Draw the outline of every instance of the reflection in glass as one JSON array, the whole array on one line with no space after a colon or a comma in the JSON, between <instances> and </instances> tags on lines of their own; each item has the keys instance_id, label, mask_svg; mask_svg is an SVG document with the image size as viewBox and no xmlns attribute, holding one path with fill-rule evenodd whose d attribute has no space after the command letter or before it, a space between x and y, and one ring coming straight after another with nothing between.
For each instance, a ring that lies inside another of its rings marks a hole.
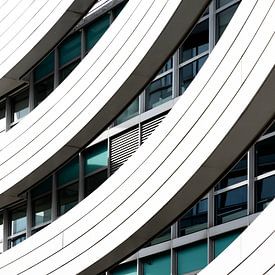
<instances>
[{"instance_id":1,"label":"reflection in glass","mask_svg":"<svg viewBox=\"0 0 275 275\"><path fill-rule=\"evenodd\" d=\"M208 20L204 20L204 21L198 24L184 42L180 48L179 53L179 62L182 63L206 51L208 51L209 45L209 25Z\"/></svg>"},{"instance_id":2,"label":"reflection in glass","mask_svg":"<svg viewBox=\"0 0 275 275\"><path fill-rule=\"evenodd\" d=\"M221 193L222 194L215 195L215 218L216 224L219 224L227 222L247 215L247 186L242 186L242 187L234 189L230 191Z\"/></svg>"},{"instance_id":3,"label":"reflection in glass","mask_svg":"<svg viewBox=\"0 0 275 275\"><path fill-rule=\"evenodd\" d=\"M167 241L171 239L171 228L170 226L161 232L153 239L144 246L148 247L146 246L151 246L157 244Z\"/></svg>"},{"instance_id":4,"label":"reflection in glass","mask_svg":"<svg viewBox=\"0 0 275 275\"><path fill-rule=\"evenodd\" d=\"M265 132L264 134L268 134L274 132L275 132L275 122L273 122Z\"/></svg>"},{"instance_id":5,"label":"reflection in glass","mask_svg":"<svg viewBox=\"0 0 275 275\"><path fill-rule=\"evenodd\" d=\"M80 61L80 59L77 60L71 63L67 66L61 69L59 75L59 83L62 83L65 78L70 74L79 63Z\"/></svg>"},{"instance_id":6,"label":"reflection in glass","mask_svg":"<svg viewBox=\"0 0 275 275\"><path fill-rule=\"evenodd\" d=\"M186 65L179 70L180 94L183 94L195 77L199 71L206 60L208 56L209 55L207 55L200 58L193 62Z\"/></svg>"},{"instance_id":7,"label":"reflection in glass","mask_svg":"<svg viewBox=\"0 0 275 275\"><path fill-rule=\"evenodd\" d=\"M26 206L22 206L18 208L11 211L10 218L11 216L11 233L12 235L23 231L26 230Z\"/></svg>"},{"instance_id":8,"label":"reflection in glass","mask_svg":"<svg viewBox=\"0 0 275 275\"><path fill-rule=\"evenodd\" d=\"M247 180L247 155L245 155L230 171L215 187L215 191L216 190L222 189L240 182Z\"/></svg>"},{"instance_id":9,"label":"reflection in glass","mask_svg":"<svg viewBox=\"0 0 275 275\"><path fill-rule=\"evenodd\" d=\"M32 207L33 213L33 226L36 226L47 222L51 220L51 194L50 194L46 196L35 200L34 199Z\"/></svg>"},{"instance_id":10,"label":"reflection in glass","mask_svg":"<svg viewBox=\"0 0 275 275\"><path fill-rule=\"evenodd\" d=\"M255 186L255 196L256 212L258 212L264 210L267 205L272 201L275 196L275 176L271 176L260 180L256 181Z\"/></svg>"},{"instance_id":11,"label":"reflection in glass","mask_svg":"<svg viewBox=\"0 0 275 275\"><path fill-rule=\"evenodd\" d=\"M172 69L173 64L173 60L171 56L162 68L158 73L159 74L166 72L168 70Z\"/></svg>"},{"instance_id":12,"label":"reflection in glass","mask_svg":"<svg viewBox=\"0 0 275 275\"><path fill-rule=\"evenodd\" d=\"M12 111L12 122L15 122L21 119L29 113L29 98L28 89L27 89L22 92L16 95L11 99Z\"/></svg>"},{"instance_id":13,"label":"reflection in glass","mask_svg":"<svg viewBox=\"0 0 275 275\"><path fill-rule=\"evenodd\" d=\"M117 125L126 121L135 116L139 114L139 97L138 97L134 100L133 100L131 104L119 115L115 121L115 122Z\"/></svg>"},{"instance_id":14,"label":"reflection in glass","mask_svg":"<svg viewBox=\"0 0 275 275\"><path fill-rule=\"evenodd\" d=\"M54 51L53 51L34 69L34 80L35 82L50 74L54 72Z\"/></svg>"},{"instance_id":15,"label":"reflection in glass","mask_svg":"<svg viewBox=\"0 0 275 275\"><path fill-rule=\"evenodd\" d=\"M219 8L233 1L231 0L217 0L216 3L216 7Z\"/></svg>"},{"instance_id":16,"label":"reflection in glass","mask_svg":"<svg viewBox=\"0 0 275 275\"><path fill-rule=\"evenodd\" d=\"M0 102L0 132L4 130L5 130L6 126L5 111L5 102Z\"/></svg>"},{"instance_id":17,"label":"reflection in glass","mask_svg":"<svg viewBox=\"0 0 275 275\"><path fill-rule=\"evenodd\" d=\"M78 203L78 183L75 183L58 190L58 214L59 216L64 214L72 208Z\"/></svg>"},{"instance_id":18,"label":"reflection in glass","mask_svg":"<svg viewBox=\"0 0 275 275\"><path fill-rule=\"evenodd\" d=\"M234 5L219 13L218 12L216 23L217 26L216 27L217 32L216 33L216 42L217 42L223 33L228 24L233 16L238 6L238 4L236 4Z\"/></svg>"},{"instance_id":19,"label":"reflection in glass","mask_svg":"<svg viewBox=\"0 0 275 275\"><path fill-rule=\"evenodd\" d=\"M172 95L172 73L169 74L154 81L146 88L146 110L152 109L153 108L171 99Z\"/></svg>"},{"instance_id":20,"label":"reflection in glass","mask_svg":"<svg viewBox=\"0 0 275 275\"><path fill-rule=\"evenodd\" d=\"M26 235L25 234L20 236L19 236L15 238L12 238L10 241L9 246L12 247L13 247L20 243L26 239Z\"/></svg>"},{"instance_id":21,"label":"reflection in glass","mask_svg":"<svg viewBox=\"0 0 275 275\"><path fill-rule=\"evenodd\" d=\"M179 221L179 236L183 236L192 233L196 232L203 229L207 228L207 212L208 200L204 199L200 201L192 208L185 214L183 216Z\"/></svg>"},{"instance_id":22,"label":"reflection in glass","mask_svg":"<svg viewBox=\"0 0 275 275\"><path fill-rule=\"evenodd\" d=\"M35 107L39 105L53 90L54 86L54 78L55 77L51 76L50 77L39 82L34 84L34 103Z\"/></svg>"},{"instance_id":23,"label":"reflection in glass","mask_svg":"<svg viewBox=\"0 0 275 275\"><path fill-rule=\"evenodd\" d=\"M170 270L171 270L170 266L171 264L171 260L170 253L163 253L161 254L160 254L148 257L144 259L143 260L143 265L142 263L143 269L143 275L165 275L170 274Z\"/></svg>"},{"instance_id":24,"label":"reflection in glass","mask_svg":"<svg viewBox=\"0 0 275 275\"><path fill-rule=\"evenodd\" d=\"M275 169L275 136L268 138L259 142L255 145L255 155L256 153L255 160L255 170L256 176L258 176L264 173L271 171Z\"/></svg>"},{"instance_id":25,"label":"reflection in glass","mask_svg":"<svg viewBox=\"0 0 275 275\"><path fill-rule=\"evenodd\" d=\"M107 178L107 169L104 170L99 172L91 176L85 178L85 196L87 196L90 194L100 186Z\"/></svg>"}]
</instances>

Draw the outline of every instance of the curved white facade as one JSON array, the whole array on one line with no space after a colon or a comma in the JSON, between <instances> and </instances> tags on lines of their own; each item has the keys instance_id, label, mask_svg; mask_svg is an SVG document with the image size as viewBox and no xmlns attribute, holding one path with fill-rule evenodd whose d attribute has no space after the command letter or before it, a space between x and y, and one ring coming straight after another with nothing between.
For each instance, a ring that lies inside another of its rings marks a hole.
<instances>
[{"instance_id":1,"label":"curved white facade","mask_svg":"<svg viewBox=\"0 0 275 275\"><path fill-rule=\"evenodd\" d=\"M135 156L97 190L67 214L17 247L1 255L2 273L6 275L10 272L32 274L40 272L62 274L73 274L81 272L89 274L96 274L122 259L146 240L178 216L182 210L187 208L210 187L214 180L220 176L224 171L255 138L265 123L271 120L274 115L274 53L274 1L250 1L243 1L225 34L194 82L169 114L167 118ZM12 150L7 142L1 153L1 161L12 155ZM134 11L137 4L132 1L121 17L121 21L125 19L131 7ZM20 141L20 128L23 132L30 119L18 125L19 133L14 142ZM63 88L76 76L71 76L59 89ZM51 97L42 105L46 109L50 103ZM265 108L259 115L258 108L264 103ZM148 5L148 1L141 1L141 7ZM99 51L103 38L94 51ZM121 22L117 21L113 28L118 28ZM254 128L246 127L253 122ZM32 171L25 168L26 174ZM152 0L152 13L154 9L154 4ZM170 11L175 7L171 4ZM10 131L10 135L17 130Z\"/></svg>"},{"instance_id":2,"label":"curved white facade","mask_svg":"<svg viewBox=\"0 0 275 275\"><path fill-rule=\"evenodd\" d=\"M162 124L151 137L126 164L97 190L68 213L20 245L0 256L1 262L0 272L6 275L10 272L26 274L48 273L63 274L96 274L119 261L176 218L179 214L207 191L213 183L228 167L255 139L264 126L274 115L274 19L274 0L244 0L224 35L199 74ZM104 88L95 100L91 100L91 105L97 103L98 109L76 117L70 108L70 117L65 115L63 120L56 120L44 133L41 127L37 128L35 118L44 119L61 102L73 101L73 96L67 86L79 85L76 78L89 60L101 53L101 48L109 39L113 50L117 49L110 35L106 35L72 76L58 88L64 95L54 93L23 122L8 133L1 152L1 173L3 193L33 171L33 164L38 166L42 154L35 154L35 150L43 152L45 160L65 145L78 146L85 142L85 127L82 136L81 123L86 124L85 117L93 115L94 131L99 131L96 112L100 110L101 122L107 110L114 114L119 110L103 109L103 104L114 103L125 94L104 95ZM119 31L124 20L135 20L141 26L132 33L133 42L139 44L134 35L137 34L150 50L152 46L143 38L142 31L148 32L150 41L154 36L157 42L163 42L157 31L161 32L160 22L166 25L169 17L173 15L175 7L175 1L162 1L163 6L157 1L131 1L123 14L110 30L115 35L115 30ZM124 76L121 80L119 71L110 69L118 80L117 87L127 86L128 76L124 71ZM121 54L128 61L134 58L133 71L142 60L135 57L135 52L128 56L124 56L129 49ZM51 141L52 151L44 149L42 144L48 135ZM144 30L143 23L147 26L146 18L156 25L158 29ZM62 126L64 130L58 138L49 136ZM28 135L34 137L31 131L38 134L38 138L28 144ZM273 230L271 225L259 238L265 240L269 231ZM243 258L238 258L233 265L228 264L228 270L232 270ZM138 80L137 87L147 80L147 76ZM13 145L23 149L16 156ZM211 271L211 264L208 275L216 272L215 265ZM24 161L35 156L28 166ZM178 2L180 8L189 1ZM128 33L134 25L128 24L124 31L129 28ZM144 51L145 55L152 62L153 58ZM101 74L107 73L111 62ZM83 92L83 104L88 100ZM65 124L66 119L72 119L72 123ZM131 46L131 39L123 36L127 41ZM266 213L273 211L272 204ZM39 130L43 136L39 142ZM176 18L169 27L175 26ZM67 137L71 132L77 136ZM121 36L118 42L124 45ZM260 227L261 222L257 222L256 228ZM131 9L134 16L129 17ZM126 80L124 85L118 81ZM135 70L134 76L140 76ZM91 77L85 83L89 85ZM259 107L262 111L259 116Z\"/></svg>"},{"instance_id":3,"label":"curved white facade","mask_svg":"<svg viewBox=\"0 0 275 275\"><path fill-rule=\"evenodd\" d=\"M38 62L46 53L52 49L85 14L92 6L96 0L84 0L80 1L70 0L58 1L44 0L38 1L33 0L19 1L6 1L1 8L0 27L0 39L1 43L0 50L0 96L11 90L24 82L20 78Z\"/></svg>"},{"instance_id":4,"label":"curved white facade","mask_svg":"<svg viewBox=\"0 0 275 275\"><path fill-rule=\"evenodd\" d=\"M0 151L0 193L6 198L22 191L27 188L34 182L42 178L78 151L100 132L123 108L148 81L179 42L183 36L188 33L209 1L201 0L194 8L190 0L173 2L169 1L131 1L125 8L120 17L110 28L101 40L67 79L39 106L21 123L2 136L3 140ZM182 24L184 28L174 28ZM185 13L190 16L182 17ZM133 94L129 93L130 87ZM3 198L2 203L6 203Z\"/></svg>"}]
</instances>

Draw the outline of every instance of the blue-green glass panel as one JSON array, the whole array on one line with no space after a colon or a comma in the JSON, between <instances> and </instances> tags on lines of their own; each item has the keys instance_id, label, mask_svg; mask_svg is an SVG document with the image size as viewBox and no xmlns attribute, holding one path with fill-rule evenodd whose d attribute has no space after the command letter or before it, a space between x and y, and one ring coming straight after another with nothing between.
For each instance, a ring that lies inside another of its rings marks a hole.
<instances>
[{"instance_id":1,"label":"blue-green glass panel","mask_svg":"<svg viewBox=\"0 0 275 275\"><path fill-rule=\"evenodd\" d=\"M11 229L10 231L12 235L23 231L26 230L27 223L26 214L26 205L19 207L11 211L10 217L11 223Z\"/></svg>"},{"instance_id":2,"label":"blue-green glass panel","mask_svg":"<svg viewBox=\"0 0 275 275\"><path fill-rule=\"evenodd\" d=\"M137 97L117 118L115 122L118 124L122 123L135 116L139 114L139 97Z\"/></svg>"},{"instance_id":3,"label":"blue-green glass panel","mask_svg":"<svg viewBox=\"0 0 275 275\"><path fill-rule=\"evenodd\" d=\"M75 206L78 202L78 183L73 183L75 184L68 185L63 188L59 189L57 193L57 208L58 216L65 214L68 211Z\"/></svg>"},{"instance_id":4,"label":"blue-green glass panel","mask_svg":"<svg viewBox=\"0 0 275 275\"><path fill-rule=\"evenodd\" d=\"M54 72L54 52L51 52L34 70L34 81L37 81L45 76L50 74Z\"/></svg>"},{"instance_id":5,"label":"blue-green glass panel","mask_svg":"<svg viewBox=\"0 0 275 275\"><path fill-rule=\"evenodd\" d=\"M51 191L52 189L52 177L50 176L31 190L31 195L32 197L36 197L42 195Z\"/></svg>"},{"instance_id":6,"label":"blue-green glass panel","mask_svg":"<svg viewBox=\"0 0 275 275\"><path fill-rule=\"evenodd\" d=\"M231 233L224 234L216 238L214 244L214 256L216 257L224 250L240 235L241 231L235 231L233 232L229 232Z\"/></svg>"},{"instance_id":7,"label":"blue-green glass panel","mask_svg":"<svg viewBox=\"0 0 275 275\"><path fill-rule=\"evenodd\" d=\"M57 186L59 187L64 185L67 183L72 182L78 179L79 175L79 164L78 157L76 157L63 167L57 172Z\"/></svg>"},{"instance_id":8,"label":"blue-green glass panel","mask_svg":"<svg viewBox=\"0 0 275 275\"><path fill-rule=\"evenodd\" d=\"M137 265L135 261L134 263L124 264L117 267L112 271L111 270L111 275L136 275L137 273Z\"/></svg>"},{"instance_id":9,"label":"blue-green glass panel","mask_svg":"<svg viewBox=\"0 0 275 275\"><path fill-rule=\"evenodd\" d=\"M201 242L186 246L182 248L178 251L178 274L184 274L195 271L200 270L206 266L207 264L207 243L208 242L205 241Z\"/></svg>"},{"instance_id":10,"label":"blue-green glass panel","mask_svg":"<svg viewBox=\"0 0 275 275\"><path fill-rule=\"evenodd\" d=\"M161 254L151 257L146 258L143 262L143 274L146 275L169 275L170 273L170 262L171 262L170 258L170 254L164 253L166 254Z\"/></svg>"},{"instance_id":11,"label":"blue-green glass panel","mask_svg":"<svg viewBox=\"0 0 275 275\"><path fill-rule=\"evenodd\" d=\"M76 32L76 33L70 36L62 42L59 48L59 65L62 66L67 63L76 58L80 56L81 50L81 37L80 32Z\"/></svg>"},{"instance_id":12,"label":"blue-green glass panel","mask_svg":"<svg viewBox=\"0 0 275 275\"><path fill-rule=\"evenodd\" d=\"M108 28L110 24L110 19L109 14L105 14L92 23L87 27L87 32L86 30L87 35L86 40L86 49L89 50L94 47L94 46L105 32Z\"/></svg>"},{"instance_id":13,"label":"blue-green glass panel","mask_svg":"<svg viewBox=\"0 0 275 275\"><path fill-rule=\"evenodd\" d=\"M87 175L99 169L106 167L108 163L108 158L107 143L108 142L104 141L92 147L85 153L84 162L85 175Z\"/></svg>"}]
</instances>

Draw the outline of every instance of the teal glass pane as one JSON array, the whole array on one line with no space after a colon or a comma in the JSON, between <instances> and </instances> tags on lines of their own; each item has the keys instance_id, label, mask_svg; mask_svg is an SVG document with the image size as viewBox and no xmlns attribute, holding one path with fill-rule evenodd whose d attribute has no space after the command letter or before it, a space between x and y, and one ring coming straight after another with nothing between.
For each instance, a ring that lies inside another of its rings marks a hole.
<instances>
[{"instance_id":1,"label":"teal glass pane","mask_svg":"<svg viewBox=\"0 0 275 275\"><path fill-rule=\"evenodd\" d=\"M57 195L57 208L58 216L60 216L64 214L72 208L78 203L78 183L74 183L58 190Z\"/></svg>"},{"instance_id":2,"label":"teal glass pane","mask_svg":"<svg viewBox=\"0 0 275 275\"><path fill-rule=\"evenodd\" d=\"M166 254L161 254L151 257L146 258L143 262L143 274L146 275L169 275L170 273L170 253L164 253Z\"/></svg>"},{"instance_id":3,"label":"teal glass pane","mask_svg":"<svg viewBox=\"0 0 275 275\"><path fill-rule=\"evenodd\" d=\"M99 171L99 172L85 178L85 196L87 196L93 192L106 180L108 176L107 175L107 169Z\"/></svg>"},{"instance_id":4,"label":"teal glass pane","mask_svg":"<svg viewBox=\"0 0 275 275\"><path fill-rule=\"evenodd\" d=\"M54 72L54 52L51 52L34 70L34 81L38 81L39 80L45 76L50 74Z\"/></svg>"},{"instance_id":5,"label":"teal glass pane","mask_svg":"<svg viewBox=\"0 0 275 275\"><path fill-rule=\"evenodd\" d=\"M80 59L77 60L71 63L67 66L65 66L61 71L60 69L59 76L59 83L62 83L65 78L69 75L80 62Z\"/></svg>"},{"instance_id":6,"label":"teal glass pane","mask_svg":"<svg viewBox=\"0 0 275 275\"><path fill-rule=\"evenodd\" d=\"M33 201L32 206L32 216L33 226L36 226L47 222L51 220L51 194L41 197Z\"/></svg>"},{"instance_id":7,"label":"teal glass pane","mask_svg":"<svg viewBox=\"0 0 275 275\"><path fill-rule=\"evenodd\" d=\"M124 122L133 117L139 114L139 97L137 97L117 118L116 121L115 121L117 125Z\"/></svg>"},{"instance_id":8,"label":"teal glass pane","mask_svg":"<svg viewBox=\"0 0 275 275\"><path fill-rule=\"evenodd\" d=\"M76 157L63 167L57 172L57 186L59 187L64 185L67 183L72 182L78 179L79 175L79 164L78 157Z\"/></svg>"},{"instance_id":9,"label":"teal glass pane","mask_svg":"<svg viewBox=\"0 0 275 275\"><path fill-rule=\"evenodd\" d=\"M224 250L240 235L241 231L235 231L233 232L229 232L231 233L224 234L216 238L214 244L214 256L216 257Z\"/></svg>"},{"instance_id":10,"label":"teal glass pane","mask_svg":"<svg viewBox=\"0 0 275 275\"><path fill-rule=\"evenodd\" d=\"M108 156L107 145L107 141L102 142L92 147L85 153L84 160L84 167L85 175L87 175L99 169L106 167L108 163Z\"/></svg>"},{"instance_id":11,"label":"teal glass pane","mask_svg":"<svg viewBox=\"0 0 275 275\"><path fill-rule=\"evenodd\" d=\"M111 270L111 275L136 275L137 273L137 265L135 261L134 263L124 264L117 267L112 271Z\"/></svg>"},{"instance_id":12,"label":"teal glass pane","mask_svg":"<svg viewBox=\"0 0 275 275\"><path fill-rule=\"evenodd\" d=\"M42 195L51 191L52 189L52 177L50 176L31 190L31 194L32 198Z\"/></svg>"},{"instance_id":13,"label":"teal glass pane","mask_svg":"<svg viewBox=\"0 0 275 275\"><path fill-rule=\"evenodd\" d=\"M80 56L81 50L81 37L80 32L76 32L76 33L70 36L65 40L62 43L59 48L59 65L62 66L76 58Z\"/></svg>"},{"instance_id":14,"label":"teal glass pane","mask_svg":"<svg viewBox=\"0 0 275 275\"><path fill-rule=\"evenodd\" d=\"M208 242L205 241L201 242L190 245L184 247L178 251L178 274L184 274L195 271L200 270L206 266L207 264L207 243Z\"/></svg>"},{"instance_id":15,"label":"teal glass pane","mask_svg":"<svg viewBox=\"0 0 275 275\"><path fill-rule=\"evenodd\" d=\"M86 31L87 35L86 40L86 49L89 50L94 47L94 46L105 32L108 28L110 24L110 19L109 14L105 14L99 18L88 26Z\"/></svg>"},{"instance_id":16,"label":"teal glass pane","mask_svg":"<svg viewBox=\"0 0 275 275\"><path fill-rule=\"evenodd\" d=\"M170 226L164 230L160 233L145 246L149 246L161 243L167 241L171 239L171 228Z\"/></svg>"}]
</instances>

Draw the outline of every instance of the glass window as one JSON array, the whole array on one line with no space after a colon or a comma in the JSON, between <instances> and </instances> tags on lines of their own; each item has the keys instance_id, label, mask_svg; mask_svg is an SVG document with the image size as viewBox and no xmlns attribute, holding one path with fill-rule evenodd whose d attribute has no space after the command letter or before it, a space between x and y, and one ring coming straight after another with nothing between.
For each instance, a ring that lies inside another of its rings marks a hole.
<instances>
[{"instance_id":1,"label":"glass window","mask_svg":"<svg viewBox=\"0 0 275 275\"><path fill-rule=\"evenodd\" d=\"M139 96L134 100L133 100L131 104L119 115L115 121L116 124L118 124L122 123L139 114Z\"/></svg>"},{"instance_id":2,"label":"glass window","mask_svg":"<svg viewBox=\"0 0 275 275\"><path fill-rule=\"evenodd\" d=\"M216 41L218 41L224 31L234 14L238 6L238 4L236 4L232 6L221 12L217 14L216 25Z\"/></svg>"},{"instance_id":3,"label":"glass window","mask_svg":"<svg viewBox=\"0 0 275 275\"><path fill-rule=\"evenodd\" d=\"M154 245L167 241L171 239L171 228L170 226L161 232L153 239L148 243L144 246L146 247Z\"/></svg>"},{"instance_id":4,"label":"glass window","mask_svg":"<svg viewBox=\"0 0 275 275\"><path fill-rule=\"evenodd\" d=\"M146 88L146 110L152 109L153 108L168 101L168 100L172 98L172 73L169 73L169 74L154 81Z\"/></svg>"},{"instance_id":5,"label":"glass window","mask_svg":"<svg viewBox=\"0 0 275 275\"><path fill-rule=\"evenodd\" d=\"M227 192L224 192L218 195L215 195L215 218L216 224L219 224L227 222L247 215L247 186L244 186L237 188Z\"/></svg>"},{"instance_id":6,"label":"glass window","mask_svg":"<svg viewBox=\"0 0 275 275\"><path fill-rule=\"evenodd\" d=\"M216 185L215 190L217 190L222 189L240 182L247 180L247 155L245 155L242 159L237 162L237 163L223 179Z\"/></svg>"},{"instance_id":7,"label":"glass window","mask_svg":"<svg viewBox=\"0 0 275 275\"><path fill-rule=\"evenodd\" d=\"M0 103L0 132L4 130L5 130L6 126L5 111L5 101L1 102Z\"/></svg>"},{"instance_id":8,"label":"glass window","mask_svg":"<svg viewBox=\"0 0 275 275\"><path fill-rule=\"evenodd\" d=\"M137 266L136 262L132 263L129 263L121 265L120 265L110 272L111 274L112 275L137 275Z\"/></svg>"},{"instance_id":9,"label":"glass window","mask_svg":"<svg viewBox=\"0 0 275 275\"><path fill-rule=\"evenodd\" d=\"M81 37L80 32L77 32L72 35L66 38L61 44L59 48L59 66L62 66L75 59L80 56L81 52Z\"/></svg>"},{"instance_id":10,"label":"glass window","mask_svg":"<svg viewBox=\"0 0 275 275\"><path fill-rule=\"evenodd\" d=\"M65 67L61 70L60 69L59 78L59 83L62 83L65 78L69 75L80 62L80 59L79 59L74 62L73 62L67 66Z\"/></svg>"},{"instance_id":11,"label":"glass window","mask_svg":"<svg viewBox=\"0 0 275 275\"><path fill-rule=\"evenodd\" d=\"M85 175L91 174L92 173L100 169L107 167L108 163L108 158L107 141L105 141L100 143L93 146L86 151L84 157L84 167Z\"/></svg>"},{"instance_id":12,"label":"glass window","mask_svg":"<svg viewBox=\"0 0 275 275\"><path fill-rule=\"evenodd\" d=\"M216 0L216 7L219 8L233 1L231 0Z\"/></svg>"},{"instance_id":13,"label":"glass window","mask_svg":"<svg viewBox=\"0 0 275 275\"><path fill-rule=\"evenodd\" d=\"M173 60L171 56L162 68L158 73L159 74L161 74L171 69L172 69L173 65Z\"/></svg>"},{"instance_id":14,"label":"glass window","mask_svg":"<svg viewBox=\"0 0 275 275\"><path fill-rule=\"evenodd\" d=\"M54 52L51 52L34 70L34 81L37 81L46 76L54 72Z\"/></svg>"},{"instance_id":15,"label":"glass window","mask_svg":"<svg viewBox=\"0 0 275 275\"><path fill-rule=\"evenodd\" d=\"M11 228L10 235L16 234L18 233L26 230L26 207L25 205L11 211L10 215L11 219Z\"/></svg>"},{"instance_id":16,"label":"glass window","mask_svg":"<svg viewBox=\"0 0 275 275\"><path fill-rule=\"evenodd\" d=\"M51 194L48 195L38 199L34 200L32 205L33 217L33 226L36 226L50 221L51 219Z\"/></svg>"},{"instance_id":17,"label":"glass window","mask_svg":"<svg viewBox=\"0 0 275 275\"><path fill-rule=\"evenodd\" d=\"M110 17L108 13L106 13L95 21L91 23L88 27L86 31L87 36L86 39L86 49L89 50L94 47L94 46L105 32L108 28L110 24Z\"/></svg>"},{"instance_id":18,"label":"glass window","mask_svg":"<svg viewBox=\"0 0 275 275\"><path fill-rule=\"evenodd\" d=\"M40 183L35 187L31 190L31 194L32 198L45 194L51 192L52 188L52 176L50 176Z\"/></svg>"},{"instance_id":19,"label":"glass window","mask_svg":"<svg viewBox=\"0 0 275 275\"><path fill-rule=\"evenodd\" d=\"M143 260L143 274L146 275L166 275L170 274L170 253L162 253L164 254L155 255L151 257L149 257Z\"/></svg>"},{"instance_id":20,"label":"glass window","mask_svg":"<svg viewBox=\"0 0 275 275\"><path fill-rule=\"evenodd\" d=\"M64 214L72 208L78 203L78 183L75 183L58 190L58 214L59 216Z\"/></svg>"},{"instance_id":21,"label":"glass window","mask_svg":"<svg viewBox=\"0 0 275 275\"><path fill-rule=\"evenodd\" d=\"M54 78L55 77L51 76L50 77L39 82L34 84L34 103L35 107L39 105L53 90L54 88Z\"/></svg>"},{"instance_id":22,"label":"glass window","mask_svg":"<svg viewBox=\"0 0 275 275\"><path fill-rule=\"evenodd\" d=\"M255 145L255 155L256 153L255 160L255 170L256 176L258 176L264 173L271 171L275 169L275 136L266 139L259 142Z\"/></svg>"},{"instance_id":23,"label":"glass window","mask_svg":"<svg viewBox=\"0 0 275 275\"><path fill-rule=\"evenodd\" d=\"M94 174L91 176L85 178L85 196L87 196L90 194L100 186L107 178L107 169L104 170Z\"/></svg>"},{"instance_id":24,"label":"glass window","mask_svg":"<svg viewBox=\"0 0 275 275\"><path fill-rule=\"evenodd\" d=\"M238 231L236 231L224 234L215 238L214 243L214 256L215 258L223 251L239 236L241 232L239 229Z\"/></svg>"},{"instance_id":25,"label":"glass window","mask_svg":"<svg viewBox=\"0 0 275 275\"><path fill-rule=\"evenodd\" d=\"M182 63L206 51L208 51L209 47L209 24L208 20L204 20L204 21L196 25L196 26L188 37L184 42L180 48L179 53L179 62Z\"/></svg>"},{"instance_id":26,"label":"glass window","mask_svg":"<svg viewBox=\"0 0 275 275\"><path fill-rule=\"evenodd\" d=\"M268 134L274 132L275 132L275 122L273 122L265 132L264 134Z\"/></svg>"},{"instance_id":27,"label":"glass window","mask_svg":"<svg viewBox=\"0 0 275 275\"><path fill-rule=\"evenodd\" d=\"M264 210L267 205L272 201L275 196L275 177L274 175L269 177L256 181L255 186L255 197L256 211L258 212Z\"/></svg>"},{"instance_id":28,"label":"glass window","mask_svg":"<svg viewBox=\"0 0 275 275\"><path fill-rule=\"evenodd\" d=\"M201 270L201 269L207 265L207 244L206 240L201 242L195 243L184 247L178 250L177 257L178 255L178 274L186 274L192 272Z\"/></svg>"},{"instance_id":29,"label":"glass window","mask_svg":"<svg viewBox=\"0 0 275 275\"><path fill-rule=\"evenodd\" d=\"M17 237L10 239L9 243L9 247L13 247L17 245L26 239L26 235L24 234L22 235L21 235Z\"/></svg>"},{"instance_id":30,"label":"glass window","mask_svg":"<svg viewBox=\"0 0 275 275\"><path fill-rule=\"evenodd\" d=\"M0 214L0 255L3 251L3 216L4 215Z\"/></svg>"},{"instance_id":31,"label":"glass window","mask_svg":"<svg viewBox=\"0 0 275 275\"><path fill-rule=\"evenodd\" d=\"M23 91L11 98L12 114L12 122L15 122L21 119L29 113L29 93L28 89L26 89Z\"/></svg>"},{"instance_id":32,"label":"glass window","mask_svg":"<svg viewBox=\"0 0 275 275\"><path fill-rule=\"evenodd\" d=\"M59 187L71 182L78 180L79 174L79 163L78 156L77 156L63 167L57 172L57 186Z\"/></svg>"},{"instance_id":33,"label":"glass window","mask_svg":"<svg viewBox=\"0 0 275 275\"><path fill-rule=\"evenodd\" d=\"M208 210L207 212L208 203L208 199L204 199L202 200L201 200L182 217L179 221L179 236L183 236L192 233L196 232L203 229L207 228L207 216Z\"/></svg>"},{"instance_id":34,"label":"glass window","mask_svg":"<svg viewBox=\"0 0 275 275\"><path fill-rule=\"evenodd\" d=\"M195 77L199 71L206 60L208 56L209 55L206 55L202 57L180 68L179 72L179 76L180 94L183 94Z\"/></svg>"}]
</instances>

